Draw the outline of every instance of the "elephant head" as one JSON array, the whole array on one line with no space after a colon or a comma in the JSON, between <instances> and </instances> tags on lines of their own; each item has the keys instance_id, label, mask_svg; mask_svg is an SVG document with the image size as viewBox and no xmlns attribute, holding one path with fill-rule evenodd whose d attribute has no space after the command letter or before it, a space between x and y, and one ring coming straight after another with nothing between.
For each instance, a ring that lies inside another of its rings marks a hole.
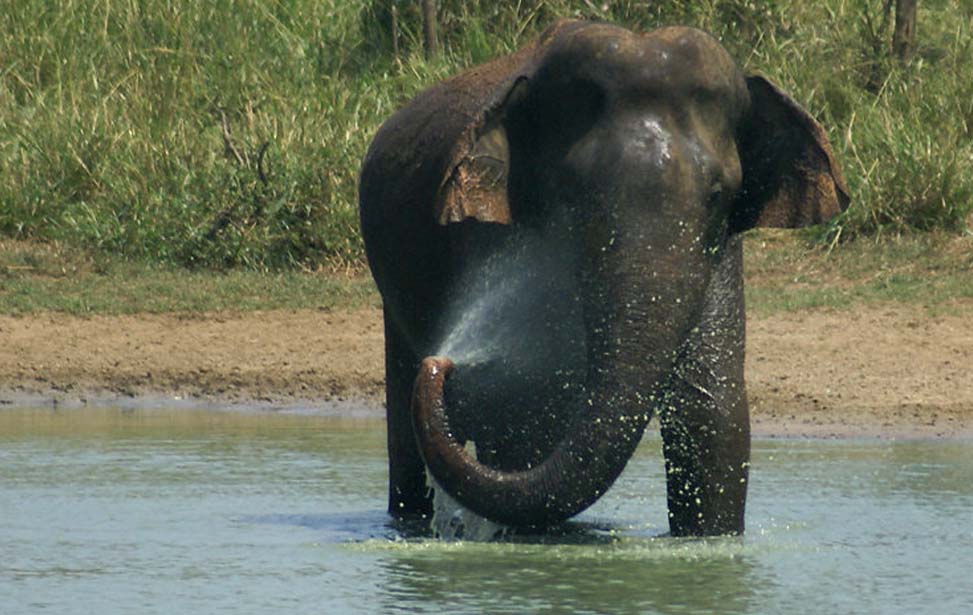
<instances>
[{"instance_id":1,"label":"elephant head","mask_svg":"<svg viewBox=\"0 0 973 615\"><path fill-rule=\"evenodd\" d=\"M563 20L549 29L532 45L514 55L472 70L432 89L412 104L438 110L436 138L450 143L426 169L437 173L433 217L442 227L468 222L541 228L555 224L576 269L583 326L585 366L582 407L546 459L530 468L504 472L476 460L453 435L443 388L454 366L446 356L423 360L414 386L413 425L419 452L435 480L463 505L492 520L519 526L554 524L583 510L602 495L622 471L639 442L668 373L701 314L731 236L754 226L791 227L824 222L847 206L848 194L823 131L805 111L762 76L745 77L722 46L709 35L690 28L670 27L639 35L612 25Z\"/></svg>"}]
</instances>

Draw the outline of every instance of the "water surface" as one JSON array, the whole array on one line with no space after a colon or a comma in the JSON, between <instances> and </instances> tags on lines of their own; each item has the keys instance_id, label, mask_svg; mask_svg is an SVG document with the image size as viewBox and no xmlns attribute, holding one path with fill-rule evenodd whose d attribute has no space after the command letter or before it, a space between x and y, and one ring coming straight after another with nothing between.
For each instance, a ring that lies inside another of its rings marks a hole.
<instances>
[{"instance_id":1,"label":"water surface","mask_svg":"<svg viewBox=\"0 0 973 615\"><path fill-rule=\"evenodd\" d=\"M564 535L502 544L449 543L416 537L390 524L384 514L386 482L383 422L308 415L179 410L0 409L0 600L2 613L359 613L382 612L474 613L577 612L648 613L960 613L973 609L973 441L886 441L756 440L745 538L666 539L665 492L658 438L647 438L615 487Z\"/></svg>"}]
</instances>

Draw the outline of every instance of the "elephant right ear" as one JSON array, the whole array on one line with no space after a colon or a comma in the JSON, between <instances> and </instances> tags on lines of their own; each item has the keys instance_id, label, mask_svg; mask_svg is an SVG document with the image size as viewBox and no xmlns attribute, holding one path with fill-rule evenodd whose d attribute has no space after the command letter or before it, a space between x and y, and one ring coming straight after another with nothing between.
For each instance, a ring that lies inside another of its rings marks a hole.
<instances>
[{"instance_id":1,"label":"elephant right ear","mask_svg":"<svg viewBox=\"0 0 973 615\"><path fill-rule=\"evenodd\" d=\"M436 197L435 213L437 222L442 225L473 219L482 222L510 224L512 220L507 188L510 168L510 148L505 125L506 110L523 97L526 87L527 77L519 77L513 84L496 95L493 104L476 118L465 130L452 152L446 174Z\"/></svg>"},{"instance_id":2,"label":"elephant right ear","mask_svg":"<svg viewBox=\"0 0 973 615\"><path fill-rule=\"evenodd\" d=\"M793 228L825 222L847 208L850 200L849 192L824 130L800 105L769 81L761 76L750 76L746 81L751 101L751 109L741 147L741 162L743 169L742 198L735 210L730 227L735 231L742 231L756 226Z\"/></svg>"}]
</instances>

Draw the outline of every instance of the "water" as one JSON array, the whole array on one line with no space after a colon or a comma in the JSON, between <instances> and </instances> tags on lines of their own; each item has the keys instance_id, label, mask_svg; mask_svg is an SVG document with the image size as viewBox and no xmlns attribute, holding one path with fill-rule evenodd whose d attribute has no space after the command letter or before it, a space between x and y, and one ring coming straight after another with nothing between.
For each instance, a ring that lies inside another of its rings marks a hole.
<instances>
[{"instance_id":1,"label":"water","mask_svg":"<svg viewBox=\"0 0 973 615\"><path fill-rule=\"evenodd\" d=\"M445 327L444 338L434 355L450 357L454 362L465 364L476 364L495 359L500 355L505 343L510 344L513 340L514 330L507 320L492 318L493 314L519 294L523 292L526 285L521 278L499 289L493 294L482 292L474 296L467 305L451 309L450 313L455 315Z\"/></svg>"},{"instance_id":2,"label":"water","mask_svg":"<svg viewBox=\"0 0 973 615\"><path fill-rule=\"evenodd\" d=\"M702 540L659 538L665 530L664 486L657 438L648 438L616 486L565 535L524 543L481 544L409 538L385 519L384 424L374 420L345 420L323 416L152 410L36 410L0 409L0 612L11 615L26 613L518 613L553 612L670 613L960 613L973 611L973 442L764 440L756 441L746 537Z\"/></svg>"},{"instance_id":3,"label":"water","mask_svg":"<svg viewBox=\"0 0 973 615\"><path fill-rule=\"evenodd\" d=\"M580 346L578 340L584 336L578 302L576 282L563 247L565 241L560 226L553 223L551 228L536 231L522 230L514 232L505 227L489 229L477 227L476 232L485 233L485 237L467 236L474 255L452 293L442 319L442 327L433 354L452 358L458 364L475 364L498 360L519 360L518 369L528 369L539 364L558 365L566 361L576 361ZM538 339L546 340L544 344L537 344Z\"/></svg>"}]
</instances>

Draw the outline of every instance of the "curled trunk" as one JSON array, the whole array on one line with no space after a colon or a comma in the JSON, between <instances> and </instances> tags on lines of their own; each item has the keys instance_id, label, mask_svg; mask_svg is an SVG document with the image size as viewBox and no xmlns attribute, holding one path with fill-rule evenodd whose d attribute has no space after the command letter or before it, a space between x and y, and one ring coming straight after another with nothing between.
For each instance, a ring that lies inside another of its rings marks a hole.
<instances>
[{"instance_id":1,"label":"curled trunk","mask_svg":"<svg viewBox=\"0 0 973 615\"><path fill-rule=\"evenodd\" d=\"M445 380L454 367L450 358L429 357L422 362L413 393L413 422L420 451L435 481L467 508L494 521L514 526L540 526L558 523L584 510L607 490L622 471L638 444L650 416L648 400L638 393L624 394L629 389L616 380L616 369L603 370L594 379L600 381L589 389L588 408L577 414L564 439L540 465L525 471L502 472L479 463L451 435L443 397Z\"/></svg>"}]
</instances>

